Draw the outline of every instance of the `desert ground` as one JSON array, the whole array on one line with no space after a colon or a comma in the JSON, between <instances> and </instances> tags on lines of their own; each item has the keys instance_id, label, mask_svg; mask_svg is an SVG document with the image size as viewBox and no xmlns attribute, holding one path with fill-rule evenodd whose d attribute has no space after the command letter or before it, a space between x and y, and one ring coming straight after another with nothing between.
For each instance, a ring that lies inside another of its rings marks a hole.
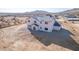
<instances>
[{"instance_id":1,"label":"desert ground","mask_svg":"<svg viewBox=\"0 0 79 59\"><path fill-rule=\"evenodd\" d=\"M18 13L0 13L0 51L79 51L79 23L78 17L79 19L79 8L76 8L69 10L58 13L55 13L38 10L30 12ZM35 16L41 16L43 15L44 16L48 14L54 15L56 16L57 14L56 20L61 24L62 28L60 31L47 32L38 31L34 31L27 28L27 21L30 17ZM69 19L68 18L64 16L72 16L72 15L77 17L77 19L78 21L74 21L76 22L71 21L71 22L67 20Z\"/></svg>"},{"instance_id":2,"label":"desert ground","mask_svg":"<svg viewBox=\"0 0 79 59\"><path fill-rule=\"evenodd\" d=\"M77 41L79 41L79 39L76 39L75 34L74 36L73 32L70 32L70 28L67 27L69 26L64 26L63 24L64 28L62 30L58 31L54 31L50 33L38 31L35 31L27 29L27 23L23 24L21 24L13 26L0 29L0 50L3 51L78 51L79 49L79 45Z\"/></svg>"}]
</instances>

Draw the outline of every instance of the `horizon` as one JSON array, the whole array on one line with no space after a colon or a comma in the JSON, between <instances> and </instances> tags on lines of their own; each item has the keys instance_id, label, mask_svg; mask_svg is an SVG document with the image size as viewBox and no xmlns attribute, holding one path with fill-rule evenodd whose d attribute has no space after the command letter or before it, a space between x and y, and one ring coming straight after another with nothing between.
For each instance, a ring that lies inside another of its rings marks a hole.
<instances>
[{"instance_id":1,"label":"horizon","mask_svg":"<svg viewBox=\"0 0 79 59\"><path fill-rule=\"evenodd\" d=\"M54 13L61 12L72 9L74 8L0 8L0 13L19 13L30 12L39 10L44 11L50 12Z\"/></svg>"}]
</instances>

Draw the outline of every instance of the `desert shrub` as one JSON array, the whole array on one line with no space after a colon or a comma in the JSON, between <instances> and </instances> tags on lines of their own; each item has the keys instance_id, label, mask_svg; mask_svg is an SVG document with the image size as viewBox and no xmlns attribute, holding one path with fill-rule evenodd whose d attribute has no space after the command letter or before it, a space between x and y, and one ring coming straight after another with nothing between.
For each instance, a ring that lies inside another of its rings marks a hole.
<instances>
[{"instance_id":1,"label":"desert shrub","mask_svg":"<svg viewBox=\"0 0 79 59\"><path fill-rule=\"evenodd\" d=\"M13 16L15 17L11 16L0 16L0 28L8 27L11 26L21 24L23 24L27 22L28 17L17 17Z\"/></svg>"},{"instance_id":2,"label":"desert shrub","mask_svg":"<svg viewBox=\"0 0 79 59\"><path fill-rule=\"evenodd\" d=\"M0 23L0 27L3 28L8 26L8 23L4 22L1 21Z\"/></svg>"}]
</instances>

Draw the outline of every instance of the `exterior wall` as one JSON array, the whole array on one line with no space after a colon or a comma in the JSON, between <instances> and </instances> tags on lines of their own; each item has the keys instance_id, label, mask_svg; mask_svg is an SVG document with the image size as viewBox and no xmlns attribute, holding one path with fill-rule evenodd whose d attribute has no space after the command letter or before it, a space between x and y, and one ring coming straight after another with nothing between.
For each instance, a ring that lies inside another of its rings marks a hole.
<instances>
[{"instance_id":1,"label":"exterior wall","mask_svg":"<svg viewBox=\"0 0 79 59\"><path fill-rule=\"evenodd\" d=\"M48 17L44 16L42 17L38 17L39 21L41 22L40 25L39 30L48 32L52 32L53 28L53 25L55 21L53 18L46 16ZM45 24L45 22L48 22L48 24ZM45 30L45 28L48 28L48 30ZM41 26L41 30L40 28Z\"/></svg>"},{"instance_id":2,"label":"exterior wall","mask_svg":"<svg viewBox=\"0 0 79 59\"><path fill-rule=\"evenodd\" d=\"M40 27L40 22L39 22L35 19L33 18L28 19L31 21L29 23L27 20L28 29L30 25L31 28L34 24L38 24ZM36 21L36 23L33 22ZM39 28L39 27L38 26L38 28ZM33 28L32 27L32 29L33 29Z\"/></svg>"},{"instance_id":3,"label":"exterior wall","mask_svg":"<svg viewBox=\"0 0 79 59\"><path fill-rule=\"evenodd\" d=\"M30 24L30 29L35 30L38 30L48 32L53 32L51 31L57 29L58 30L61 28L59 27L57 28L56 26L55 29L54 29L54 26L53 26L55 22L55 19L53 19L49 17L48 18L46 17L42 18L44 17L37 17L37 19L32 18L28 19L31 21L26 24L28 24L28 28ZM37 26L33 25L35 24L39 25ZM33 22L36 21L36 23ZM47 24L44 23L47 22ZM34 28L35 28L36 29L34 29Z\"/></svg>"},{"instance_id":4,"label":"exterior wall","mask_svg":"<svg viewBox=\"0 0 79 59\"><path fill-rule=\"evenodd\" d=\"M53 30L60 30L62 28L59 26L53 26Z\"/></svg>"},{"instance_id":5,"label":"exterior wall","mask_svg":"<svg viewBox=\"0 0 79 59\"><path fill-rule=\"evenodd\" d=\"M34 25L32 25L31 28L32 30L39 30L39 27L38 27ZM34 29L34 28L35 28L36 29Z\"/></svg>"},{"instance_id":6,"label":"exterior wall","mask_svg":"<svg viewBox=\"0 0 79 59\"><path fill-rule=\"evenodd\" d=\"M27 25L32 25L33 24L35 19L31 18L27 20ZM31 22L28 22L29 21Z\"/></svg>"},{"instance_id":7,"label":"exterior wall","mask_svg":"<svg viewBox=\"0 0 79 59\"><path fill-rule=\"evenodd\" d=\"M40 27L42 27L42 29L39 29L47 32L52 32L53 28L54 21L50 21L48 22L47 20L48 24L47 23L46 25L44 20L41 25L40 23ZM48 28L48 30L45 30L45 28Z\"/></svg>"}]
</instances>

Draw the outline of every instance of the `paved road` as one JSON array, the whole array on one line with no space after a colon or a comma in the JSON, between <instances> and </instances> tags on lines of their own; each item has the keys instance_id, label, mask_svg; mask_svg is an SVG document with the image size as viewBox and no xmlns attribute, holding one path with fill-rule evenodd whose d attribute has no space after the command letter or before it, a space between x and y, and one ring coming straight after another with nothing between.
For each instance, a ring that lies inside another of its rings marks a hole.
<instances>
[{"instance_id":1,"label":"paved road","mask_svg":"<svg viewBox=\"0 0 79 59\"><path fill-rule=\"evenodd\" d=\"M71 36L72 35L74 35L67 30L63 29L59 31L53 31L52 33L48 33L39 31L36 31L30 30L34 36L35 36L40 39L38 39L38 40L45 45L48 46L52 44L55 44L61 46L65 48L67 48L71 50L79 50L79 44L76 43Z\"/></svg>"}]
</instances>

